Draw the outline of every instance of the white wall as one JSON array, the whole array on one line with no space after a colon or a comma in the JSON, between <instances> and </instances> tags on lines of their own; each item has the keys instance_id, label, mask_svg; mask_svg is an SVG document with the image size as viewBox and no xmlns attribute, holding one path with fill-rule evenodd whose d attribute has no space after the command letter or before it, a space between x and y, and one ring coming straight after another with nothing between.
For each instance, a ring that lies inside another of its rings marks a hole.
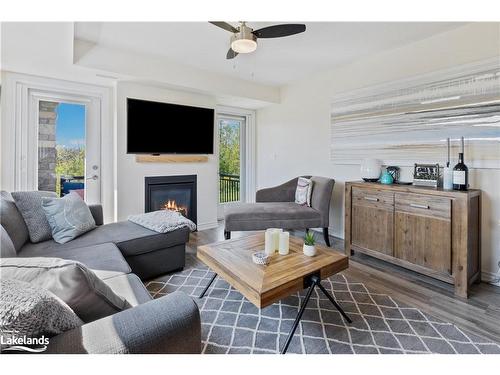
<instances>
[{"instance_id":1,"label":"white wall","mask_svg":"<svg viewBox=\"0 0 500 375\"><path fill-rule=\"evenodd\" d=\"M381 83L388 82L493 57L500 56L500 24L477 23L468 25L395 49L378 54L326 72L322 72L282 88L282 103L257 110L257 187L271 186L301 174L314 174L334 177L336 182L331 210L330 226L334 235L343 238L343 190L345 181L360 179L359 166L345 165L335 165L330 162L330 105L335 94ZM483 189L482 226L482 264L485 277L497 272L500 258L500 170L472 170L470 174L471 187ZM407 168L403 173L409 176Z\"/></svg>"},{"instance_id":2,"label":"white wall","mask_svg":"<svg viewBox=\"0 0 500 375\"><path fill-rule=\"evenodd\" d=\"M134 155L126 155L126 98L130 97L156 101L161 101L179 104L211 108L215 108L216 102L213 96L208 96L181 91L170 90L127 82L117 84L117 133L116 178L117 216L118 220L126 219L128 215L144 212L144 176L179 175L197 174L197 215L199 230L217 226L217 178L218 162L215 155L209 155L209 162L197 163L137 163Z\"/></svg>"}]
</instances>

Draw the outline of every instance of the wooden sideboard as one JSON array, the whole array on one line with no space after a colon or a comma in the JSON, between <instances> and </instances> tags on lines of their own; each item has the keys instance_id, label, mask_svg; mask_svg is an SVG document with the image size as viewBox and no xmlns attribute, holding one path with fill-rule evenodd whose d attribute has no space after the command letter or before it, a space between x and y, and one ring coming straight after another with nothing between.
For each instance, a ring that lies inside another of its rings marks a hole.
<instances>
[{"instance_id":1,"label":"wooden sideboard","mask_svg":"<svg viewBox=\"0 0 500 375\"><path fill-rule=\"evenodd\" d=\"M476 281L480 281L481 267L480 222L481 190L456 191L406 185L383 185L379 183L355 182L346 182L345 187L345 254L350 256L352 250L378 258L454 285L456 295L467 298L469 286Z\"/></svg>"}]
</instances>

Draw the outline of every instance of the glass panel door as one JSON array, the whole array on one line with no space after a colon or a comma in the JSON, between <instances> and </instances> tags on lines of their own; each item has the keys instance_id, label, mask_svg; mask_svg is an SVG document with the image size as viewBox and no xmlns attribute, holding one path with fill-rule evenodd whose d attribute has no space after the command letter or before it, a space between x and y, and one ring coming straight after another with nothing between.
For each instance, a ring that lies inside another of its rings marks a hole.
<instances>
[{"instance_id":1,"label":"glass panel door","mask_svg":"<svg viewBox=\"0 0 500 375\"><path fill-rule=\"evenodd\" d=\"M100 203L100 136L98 114L99 104L91 100L80 100L66 99L55 95L51 97L34 97L37 113L38 132L37 137L38 153L36 174L38 190L52 191L63 197L72 191L78 194L89 203Z\"/></svg>"},{"instance_id":2,"label":"glass panel door","mask_svg":"<svg viewBox=\"0 0 500 375\"><path fill-rule=\"evenodd\" d=\"M244 201L244 187L245 185L243 180L245 175L244 170L244 152L245 118L241 117L218 115L219 144L219 203L222 204Z\"/></svg>"}]
</instances>

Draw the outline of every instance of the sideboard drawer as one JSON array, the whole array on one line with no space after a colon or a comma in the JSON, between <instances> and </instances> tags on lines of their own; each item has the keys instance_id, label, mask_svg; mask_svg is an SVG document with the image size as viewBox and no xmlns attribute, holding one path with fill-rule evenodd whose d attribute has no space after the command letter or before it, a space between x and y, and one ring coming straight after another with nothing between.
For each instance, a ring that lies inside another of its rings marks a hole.
<instances>
[{"instance_id":1,"label":"sideboard drawer","mask_svg":"<svg viewBox=\"0 0 500 375\"><path fill-rule=\"evenodd\" d=\"M442 219L451 219L451 198L411 193L395 193L395 211L404 212L411 214L430 216Z\"/></svg>"},{"instance_id":2,"label":"sideboard drawer","mask_svg":"<svg viewBox=\"0 0 500 375\"><path fill-rule=\"evenodd\" d=\"M353 187L352 191L352 195L353 205L360 205L379 208L392 209L394 206L394 195L392 192L384 191L378 191L374 189L366 189Z\"/></svg>"}]
</instances>

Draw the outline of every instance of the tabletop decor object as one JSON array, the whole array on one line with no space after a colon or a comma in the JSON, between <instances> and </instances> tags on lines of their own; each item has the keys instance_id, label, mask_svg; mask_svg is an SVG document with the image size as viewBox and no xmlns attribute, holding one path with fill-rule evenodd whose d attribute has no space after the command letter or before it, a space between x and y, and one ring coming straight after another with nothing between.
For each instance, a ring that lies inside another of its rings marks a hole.
<instances>
[{"instance_id":1,"label":"tabletop decor object","mask_svg":"<svg viewBox=\"0 0 500 375\"><path fill-rule=\"evenodd\" d=\"M415 163L414 168L413 185L418 186L425 186L430 187L437 188L439 184L440 174L440 169L439 164L419 164Z\"/></svg>"},{"instance_id":2,"label":"tabletop decor object","mask_svg":"<svg viewBox=\"0 0 500 375\"><path fill-rule=\"evenodd\" d=\"M362 161L361 167L361 171L360 169L362 179L367 182L377 182L381 174L382 164L379 160L372 158L367 158Z\"/></svg>"},{"instance_id":3,"label":"tabletop decor object","mask_svg":"<svg viewBox=\"0 0 500 375\"><path fill-rule=\"evenodd\" d=\"M303 252L306 256L310 256L311 257L316 255L315 241L313 233L308 231L305 236L304 239Z\"/></svg>"},{"instance_id":4,"label":"tabletop decor object","mask_svg":"<svg viewBox=\"0 0 500 375\"><path fill-rule=\"evenodd\" d=\"M279 235L279 254L282 255L287 255L289 252L289 232L280 232Z\"/></svg>"},{"instance_id":5,"label":"tabletop decor object","mask_svg":"<svg viewBox=\"0 0 500 375\"><path fill-rule=\"evenodd\" d=\"M283 229L277 228L267 228L265 234L265 252L270 255L274 254L275 252L279 250L280 235L283 231Z\"/></svg>"},{"instance_id":6,"label":"tabletop decor object","mask_svg":"<svg viewBox=\"0 0 500 375\"><path fill-rule=\"evenodd\" d=\"M392 176L394 184L399 182L400 172L400 168L397 166L387 166L386 171Z\"/></svg>"},{"instance_id":7,"label":"tabletop decor object","mask_svg":"<svg viewBox=\"0 0 500 375\"><path fill-rule=\"evenodd\" d=\"M447 160L446 165L443 171L443 188L449 190L453 189L453 170L450 166L450 138L447 138Z\"/></svg>"},{"instance_id":8,"label":"tabletop decor object","mask_svg":"<svg viewBox=\"0 0 500 375\"><path fill-rule=\"evenodd\" d=\"M269 255L262 251L251 254L253 255L252 256L252 261L256 264L262 265L266 265L270 263L271 258Z\"/></svg>"},{"instance_id":9,"label":"tabletop decor object","mask_svg":"<svg viewBox=\"0 0 500 375\"><path fill-rule=\"evenodd\" d=\"M394 180L391 174L387 171L385 171L382 175L380 179L380 182L383 184L389 185L393 183L394 181Z\"/></svg>"}]
</instances>

